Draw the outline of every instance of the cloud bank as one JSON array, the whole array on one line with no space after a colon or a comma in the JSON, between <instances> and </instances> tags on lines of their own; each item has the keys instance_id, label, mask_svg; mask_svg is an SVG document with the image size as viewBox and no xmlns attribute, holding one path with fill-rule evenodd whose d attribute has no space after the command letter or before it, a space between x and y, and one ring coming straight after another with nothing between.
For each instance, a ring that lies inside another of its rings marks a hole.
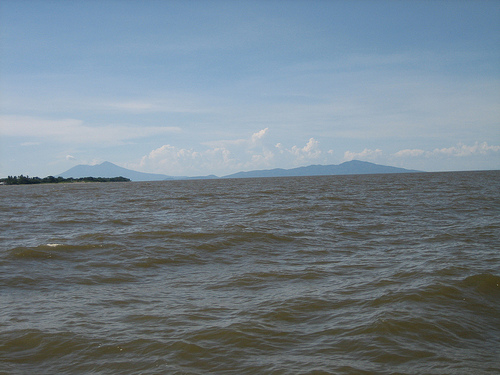
<instances>
[{"instance_id":1,"label":"cloud bank","mask_svg":"<svg viewBox=\"0 0 500 375\"><path fill-rule=\"evenodd\" d=\"M313 163L324 154L319 148L319 142L311 137L304 146L294 145L286 148L282 143L273 144L266 139L269 132L268 127L251 134L248 138L231 140L222 140L203 143L204 150L196 150L192 148L179 148L169 144L163 145L142 157L136 167L145 170L173 175L189 175L206 174L206 170L218 175L230 174L237 171L246 170L271 168L277 165L289 167Z\"/></svg>"},{"instance_id":2,"label":"cloud bank","mask_svg":"<svg viewBox=\"0 0 500 375\"><path fill-rule=\"evenodd\" d=\"M325 151L318 140L311 138L302 145L285 146L282 142L273 143L269 140L270 128L264 128L244 138L206 142L202 144L200 148L183 148L168 144L163 145L151 151L142 157L139 162L128 166L145 171L160 173L177 176L186 176L205 175L209 173L221 176L235 172L258 169L289 168L314 164L335 164L339 162L353 160L363 160L382 164L404 166L417 169L419 160L425 159L428 163L429 159L437 161L446 158L470 158L480 155L488 155L497 157L500 152L500 146L490 145L486 142L477 142L471 145L461 143L451 147L437 148L433 150L413 149L405 149L393 152L384 152L381 148L371 149L366 148L361 151L345 151L342 160L335 159L335 150L330 149ZM412 167L412 162L418 163Z\"/></svg>"},{"instance_id":3,"label":"cloud bank","mask_svg":"<svg viewBox=\"0 0 500 375\"><path fill-rule=\"evenodd\" d=\"M486 155L500 152L500 146L488 145L488 142L476 143L470 146L460 143L456 146L445 148L437 148L432 151L428 151L420 149L405 149L394 153L394 156L401 158L416 157L448 156L455 157L462 157L482 155Z\"/></svg>"},{"instance_id":4,"label":"cloud bank","mask_svg":"<svg viewBox=\"0 0 500 375\"><path fill-rule=\"evenodd\" d=\"M116 124L109 124L101 126L88 126L81 120L68 118L66 119L50 119L26 116L6 115L0 116L0 133L2 136L36 138L41 139L47 142L61 143L118 145L133 139L149 137L155 135L175 133L180 131L180 128L168 126L144 126Z\"/></svg>"}]
</instances>

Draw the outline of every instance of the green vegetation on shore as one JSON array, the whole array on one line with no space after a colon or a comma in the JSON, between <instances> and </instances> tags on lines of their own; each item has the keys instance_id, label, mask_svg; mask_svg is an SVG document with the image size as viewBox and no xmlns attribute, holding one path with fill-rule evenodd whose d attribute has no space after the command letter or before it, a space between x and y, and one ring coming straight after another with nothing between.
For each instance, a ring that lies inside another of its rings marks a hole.
<instances>
[{"instance_id":1,"label":"green vegetation on shore","mask_svg":"<svg viewBox=\"0 0 500 375\"><path fill-rule=\"evenodd\" d=\"M127 182L132 181L128 178L122 177L114 177L110 178L100 177L68 178L49 176L44 178L36 177L32 177L20 175L21 176L9 176L6 178L0 179L0 183L7 185L37 184L52 183L63 183L86 182Z\"/></svg>"}]
</instances>

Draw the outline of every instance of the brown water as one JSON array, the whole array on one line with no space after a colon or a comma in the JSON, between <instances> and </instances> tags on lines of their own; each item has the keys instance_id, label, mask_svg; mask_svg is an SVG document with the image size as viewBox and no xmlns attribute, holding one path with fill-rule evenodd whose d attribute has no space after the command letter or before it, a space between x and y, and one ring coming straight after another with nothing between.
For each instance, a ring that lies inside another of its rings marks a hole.
<instances>
[{"instance_id":1,"label":"brown water","mask_svg":"<svg viewBox=\"0 0 500 375\"><path fill-rule=\"evenodd\" d=\"M464 374L500 374L500 172L478 172L219 180L7 186L0 186L0 374Z\"/></svg>"}]
</instances>

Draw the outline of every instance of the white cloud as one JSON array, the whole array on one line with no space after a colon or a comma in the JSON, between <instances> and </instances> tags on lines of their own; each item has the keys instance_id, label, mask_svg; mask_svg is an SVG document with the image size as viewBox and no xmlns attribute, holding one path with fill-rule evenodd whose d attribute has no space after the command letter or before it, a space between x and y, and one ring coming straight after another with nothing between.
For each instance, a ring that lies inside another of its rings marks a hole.
<instances>
[{"instance_id":1,"label":"white cloud","mask_svg":"<svg viewBox=\"0 0 500 375\"><path fill-rule=\"evenodd\" d=\"M230 140L220 140L204 142L202 144L212 147L221 147L226 148L224 147L230 148L235 146L248 148L257 147L255 146L261 145L260 141L265 137L268 132L268 127L257 132L252 134L250 138L246 138Z\"/></svg>"},{"instance_id":2,"label":"white cloud","mask_svg":"<svg viewBox=\"0 0 500 375\"><path fill-rule=\"evenodd\" d=\"M471 146L460 143L455 146L444 148L437 148L432 151L427 151L420 149L407 149L401 150L393 154L394 156L399 158L418 157L435 157L439 156L462 157L485 155L493 153L500 152L500 146L488 145L488 142L476 142Z\"/></svg>"},{"instance_id":3,"label":"white cloud","mask_svg":"<svg viewBox=\"0 0 500 375\"><path fill-rule=\"evenodd\" d=\"M65 156L66 160L75 160L77 159L73 156L68 154L68 155Z\"/></svg>"},{"instance_id":4,"label":"white cloud","mask_svg":"<svg viewBox=\"0 0 500 375\"><path fill-rule=\"evenodd\" d=\"M358 153L350 151L346 151L344 154L344 159L345 161L356 160L374 160L382 156L383 154L382 150L378 149L373 150L369 149L364 149L363 151Z\"/></svg>"},{"instance_id":5,"label":"white cloud","mask_svg":"<svg viewBox=\"0 0 500 375\"><path fill-rule=\"evenodd\" d=\"M293 146L291 150L292 154L294 154L299 160L312 159L318 158L321 154L321 150L319 150L319 142L314 139L315 138L310 138L308 142L304 147L300 148L296 146Z\"/></svg>"},{"instance_id":6,"label":"white cloud","mask_svg":"<svg viewBox=\"0 0 500 375\"><path fill-rule=\"evenodd\" d=\"M265 128L253 134L251 138L251 142L255 144L256 143L265 136L268 131L268 128Z\"/></svg>"},{"instance_id":7,"label":"white cloud","mask_svg":"<svg viewBox=\"0 0 500 375\"><path fill-rule=\"evenodd\" d=\"M311 161L320 158L323 154L319 147L319 141L315 140L314 138L310 138L305 146L301 147L295 145L290 148L287 148L282 145L282 143L277 143L274 148L278 149L280 154L285 157L291 157L295 164L300 164L309 160Z\"/></svg>"},{"instance_id":8,"label":"white cloud","mask_svg":"<svg viewBox=\"0 0 500 375\"><path fill-rule=\"evenodd\" d=\"M215 109L209 106L200 98L181 94L170 94L166 93L163 97L157 98L134 99L130 100L114 101L107 101L96 103L91 102L89 105L101 110L137 113L192 113L211 113Z\"/></svg>"},{"instance_id":9,"label":"white cloud","mask_svg":"<svg viewBox=\"0 0 500 375\"><path fill-rule=\"evenodd\" d=\"M421 156L426 154L426 151L419 149L404 149L394 153L394 156L399 157L416 157Z\"/></svg>"},{"instance_id":10,"label":"white cloud","mask_svg":"<svg viewBox=\"0 0 500 375\"><path fill-rule=\"evenodd\" d=\"M347 161L356 159L375 162L381 164L397 166L406 168L433 171L456 170L498 169L498 155L500 152L500 146L494 145L490 145L486 142L476 142L470 145L459 143L455 146L439 148L432 150L427 150L420 148L412 148L404 149L391 153L385 153L380 149L365 149L360 152L345 151L343 160Z\"/></svg>"},{"instance_id":11,"label":"white cloud","mask_svg":"<svg viewBox=\"0 0 500 375\"><path fill-rule=\"evenodd\" d=\"M206 149L202 150L179 148L169 144L163 145L144 156L136 167L145 170L172 175L188 175L209 174L224 175L239 171L280 167L291 167L299 165L306 165L315 161L322 156L322 152L319 148L319 142L312 137L303 147L295 146L288 148L284 147L280 142L273 147L268 145L264 140L268 133L269 129L265 128L244 139L213 141L204 143Z\"/></svg>"},{"instance_id":12,"label":"white cloud","mask_svg":"<svg viewBox=\"0 0 500 375\"><path fill-rule=\"evenodd\" d=\"M470 146L460 143L456 147L452 147L439 149L435 149L432 154L442 154L452 156L462 157L476 155L485 155L489 153L496 152L500 152L500 146L487 145L487 142L480 143L476 142L474 145Z\"/></svg>"},{"instance_id":13,"label":"white cloud","mask_svg":"<svg viewBox=\"0 0 500 375\"><path fill-rule=\"evenodd\" d=\"M146 170L173 175L181 175L192 176L192 175L213 173L217 171L231 170L239 164L228 149L221 147L212 148L201 152L190 149L180 148L167 144L153 150L147 155L143 156L138 166L141 170Z\"/></svg>"},{"instance_id":14,"label":"white cloud","mask_svg":"<svg viewBox=\"0 0 500 375\"><path fill-rule=\"evenodd\" d=\"M71 119L66 119L50 120L26 116L1 115L0 118L0 131L3 136L38 137L42 138L47 137L51 138L61 136L73 132L78 129L81 129L83 123L81 120Z\"/></svg>"},{"instance_id":15,"label":"white cloud","mask_svg":"<svg viewBox=\"0 0 500 375\"><path fill-rule=\"evenodd\" d=\"M202 144L209 147L200 151L192 149L180 148L167 144L153 150L142 158L138 166L139 168L172 175L191 175L213 173L221 175L247 169L264 168L269 166L275 155L260 142L268 132L268 127L252 134L248 139L225 140L206 142Z\"/></svg>"},{"instance_id":16,"label":"white cloud","mask_svg":"<svg viewBox=\"0 0 500 375\"><path fill-rule=\"evenodd\" d=\"M25 116L5 115L0 116L0 133L2 136L40 138L56 143L101 144L111 145L122 144L124 141L156 135L175 132L179 132L180 128L176 127L158 126L107 125L103 126L93 127L84 124L83 120L71 119L56 119L56 120Z\"/></svg>"}]
</instances>

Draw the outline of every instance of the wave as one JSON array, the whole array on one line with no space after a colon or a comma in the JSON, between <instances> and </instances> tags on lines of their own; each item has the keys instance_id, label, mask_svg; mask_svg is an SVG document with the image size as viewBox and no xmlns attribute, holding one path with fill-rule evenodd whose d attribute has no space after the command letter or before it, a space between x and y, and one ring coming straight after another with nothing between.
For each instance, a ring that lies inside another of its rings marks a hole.
<instances>
[{"instance_id":1,"label":"wave","mask_svg":"<svg viewBox=\"0 0 500 375\"><path fill-rule=\"evenodd\" d=\"M467 277L462 281L461 285L467 288L471 288L481 294L484 295L500 298L500 277L492 274L486 273L484 274L479 274Z\"/></svg>"},{"instance_id":2,"label":"wave","mask_svg":"<svg viewBox=\"0 0 500 375\"><path fill-rule=\"evenodd\" d=\"M139 281L139 278L133 275L126 273L120 272L122 273L115 273L111 275L95 275L84 277L80 276L73 279L72 282L77 284L86 285L95 285L116 284L129 283Z\"/></svg>"},{"instance_id":3,"label":"wave","mask_svg":"<svg viewBox=\"0 0 500 375\"><path fill-rule=\"evenodd\" d=\"M71 253L95 249L101 249L105 246L101 244L77 244L79 245L60 243L49 243L31 247L16 247L7 251L7 258L14 259L29 259L33 260L54 259L61 259L72 260Z\"/></svg>"},{"instance_id":4,"label":"wave","mask_svg":"<svg viewBox=\"0 0 500 375\"><path fill-rule=\"evenodd\" d=\"M131 269L135 267L142 268L153 268L160 267L166 265L199 265L208 263L211 260L201 256L200 254L188 252L189 253L165 254L161 257L160 254L141 257L131 263L132 265Z\"/></svg>"},{"instance_id":5,"label":"wave","mask_svg":"<svg viewBox=\"0 0 500 375\"><path fill-rule=\"evenodd\" d=\"M389 374L498 373L500 297L498 269L498 224L494 213L498 200L497 179L470 178L461 191L452 190L465 182L461 174L424 174L412 176L334 177L288 179L139 183L108 187L104 185L59 187L55 193L33 194L37 189L7 189L2 201L8 209L0 259L0 326L0 370L10 374L46 373L239 374ZM464 199L470 195L492 199Z\"/></svg>"},{"instance_id":6,"label":"wave","mask_svg":"<svg viewBox=\"0 0 500 375\"><path fill-rule=\"evenodd\" d=\"M330 271L319 269L316 267L311 267L306 269L290 270L275 270L244 273L240 275L235 275L227 279L221 281L216 284L207 286L207 288L216 290L226 288L230 289L235 288L240 288L259 289L266 285L276 285L276 283L298 281L310 281L312 282L331 276Z\"/></svg>"}]
</instances>

